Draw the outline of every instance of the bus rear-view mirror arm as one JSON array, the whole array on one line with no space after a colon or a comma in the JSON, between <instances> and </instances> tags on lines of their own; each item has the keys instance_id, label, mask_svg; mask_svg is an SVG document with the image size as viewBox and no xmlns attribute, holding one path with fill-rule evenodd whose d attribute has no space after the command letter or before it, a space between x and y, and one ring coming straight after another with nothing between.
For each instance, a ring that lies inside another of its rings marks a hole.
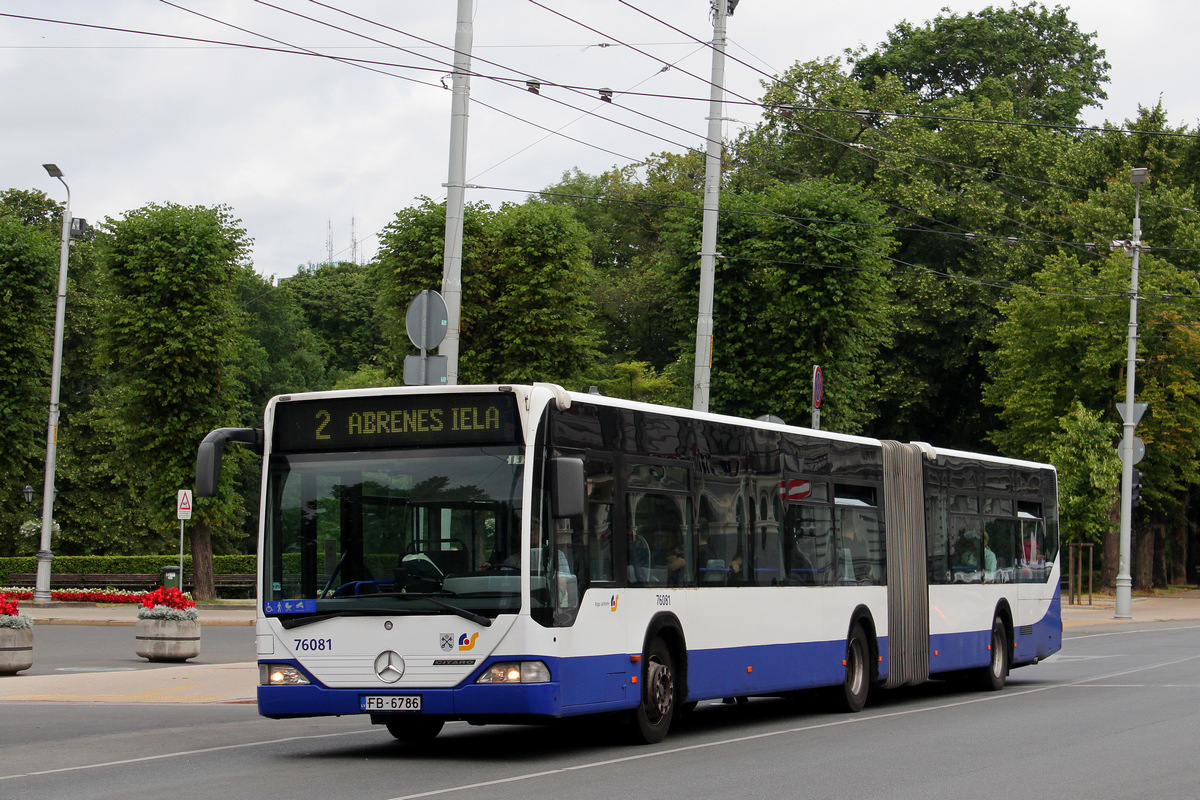
<instances>
[{"instance_id":1,"label":"bus rear-view mirror arm","mask_svg":"<svg viewBox=\"0 0 1200 800\"><path fill-rule=\"evenodd\" d=\"M264 433L263 429L249 428L228 428L215 429L205 436L198 448L196 466L196 496L201 497L212 497L216 495L224 447L227 442L232 441L252 446L257 454L263 454Z\"/></svg>"}]
</instances>

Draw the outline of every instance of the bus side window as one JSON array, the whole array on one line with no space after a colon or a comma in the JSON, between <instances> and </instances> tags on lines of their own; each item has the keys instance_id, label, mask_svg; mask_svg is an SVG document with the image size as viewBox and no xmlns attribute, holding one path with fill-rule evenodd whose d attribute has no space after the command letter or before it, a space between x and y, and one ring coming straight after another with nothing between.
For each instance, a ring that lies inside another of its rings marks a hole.
<instances>
[{"instance_id":1,"label":"bus side window","mask_svg":"<svg viewBox=\"0 0 1200 800\"><path fill-rule=\"evenodd\" d=\"M685 495L647 494L628 497L627 506L632 512L629 543L629 559L631 580L643 583L670 585L684 585L690 583L689 566L692 556L691 538L684 517L690 515L690 509L681 508L689 500Z\"/></svg>"}]
</instances>

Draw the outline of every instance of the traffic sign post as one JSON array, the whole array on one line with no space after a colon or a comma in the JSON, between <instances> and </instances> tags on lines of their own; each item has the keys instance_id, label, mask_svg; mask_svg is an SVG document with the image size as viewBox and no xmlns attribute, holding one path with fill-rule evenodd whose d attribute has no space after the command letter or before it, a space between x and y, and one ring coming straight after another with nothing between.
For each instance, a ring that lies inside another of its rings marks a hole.
<instances>
[{"instance_id":1,"label":"traffic sign post","mask_svg":"<svg viewBox=\"0 0 1200 800\"><path fill-rule=\"evenodd\" d=\"M821 413L820 408L823 397L823 373L820 365L814 365L812 376L812 429L816 430L820 430L820 417Z\"/></svg>"},{"instance_id":2,"label":"traffic sign post","mask_svg":"<svg viewBox=\"0 0 1200 800\"><path fill-rule=\"evenodd\" d=\"M184 584L184 520L190 520L194 504L193 491L189 489L180 489L177 494L177 517L180 523L179 558L179 587L181 591Z\"/></svg>"},{"instance_id":3,"label":"traffic sign post","mask_svg":"<svg viewBox=\"0 0 1200 800\"><path fill-rule=\"evenodd\" d=\"M403 380L408 385L447 385L448 366L449 360L447 356L429 356L427 351L440 345L447 334L447 307L441 295L435 291L423 290L411 301L406 312L406 330L411 342L421 351L419 356L405 356Z\"/></svg>"}]
</instances>

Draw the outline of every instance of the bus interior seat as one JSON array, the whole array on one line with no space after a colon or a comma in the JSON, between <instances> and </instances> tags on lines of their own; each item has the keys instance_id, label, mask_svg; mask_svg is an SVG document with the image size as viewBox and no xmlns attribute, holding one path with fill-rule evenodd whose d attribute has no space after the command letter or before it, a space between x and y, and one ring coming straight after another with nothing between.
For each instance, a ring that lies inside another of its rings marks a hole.
<instances>
[{"instance_id":1,"label":"bus interior seat","mask_svg":"<svg viewBox=\"0 0 1200 800\"><path fill-rule=\"evenodd\" d=\"M437 591L441 586L443 575L442 571L427 553L411 553L404 556L399 564L395 569L395 581L397 590L418 591Z\"/></svg>"}]
</instances>

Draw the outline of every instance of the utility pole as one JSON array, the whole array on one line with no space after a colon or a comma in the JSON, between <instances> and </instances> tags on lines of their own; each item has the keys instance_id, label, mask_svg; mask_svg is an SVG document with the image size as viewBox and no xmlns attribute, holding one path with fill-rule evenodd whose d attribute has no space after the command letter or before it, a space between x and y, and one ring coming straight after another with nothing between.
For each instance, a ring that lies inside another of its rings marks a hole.
<instances>
[{"instance_id":1,"label":"utility pole","mask_svg":"<svg viewBox=\"0 0 1200 800\"><path fill-rule=\"evenodd\" d=\"M1127 342L1126 384L1125 401L1121 414L1123 418L1123 436L1121 446L1122 475L1118 573L1116 578L1115 619L1131 619L1132 589L1131 565L1132 488L1135 459L1135 429L1146 407L1135 402L1136 359L1138 332L1137 311L1138 305L1139 259L1141 232L1140 209L1140 187L1147 179L1147 168L1133 168L1129 178L1135 186L1135 212L1132 228L1131 254L1132 260L1130 292L1130 309Z\"/></svg>"},{"instance_id":2,"label":"utility pole","mask_svg":"<svg viewBox=\"0 0 1200 800\"><path fill-rule=\"evenodd\" d=\"M714 334L713 309L717 236L723 151L723 119L724 75L727 17L738 0L712 0L714 31L712 47L712 71L708 123L700 270L699 301L695 353L693 410L708 411L709 403Z\"/></svg>"},{"instance_id":3,"label":"utility pole","mask_svg":"<svg viewBox=\"0 0 1200 800\"><path fill-rule=\"evenodd\" d=\"M465 197L465 160L469 109L471 54L473 34L472 20L474 0L458 0L454 66L452 78L452 109L447 192L443 278L441 292L447 307L447 332L438 352L447 358L446 385L457 385L459 345L461 327L462 261L462 244Z\"/></svg>"}]
</instances>

